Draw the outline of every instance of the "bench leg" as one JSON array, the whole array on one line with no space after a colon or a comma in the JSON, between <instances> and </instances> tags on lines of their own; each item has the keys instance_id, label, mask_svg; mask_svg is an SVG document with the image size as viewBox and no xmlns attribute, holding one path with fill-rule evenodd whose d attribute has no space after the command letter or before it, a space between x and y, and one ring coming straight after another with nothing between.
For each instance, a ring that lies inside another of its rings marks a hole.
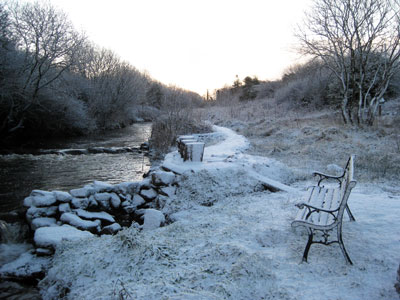
<instances>
[{"instance_id":1,"label":"bench leg","mask_svg":"<svg viewBox=\"0 0 400 300\"><path fill-rule=\"evenodd\" d=\"M308 254L309 251L313 240L313 233L312 229L308 228L307 229L309 235L307 244L304 251L302 260L303 262L307 262Z\"/></svg>"},{"instance_id":2,"label":"bench leg","mask_svg":"<svg viewBox=\"0 0 400 300\"><path fill-rule=\"evenodd\" d=\"M356 221L353 215L350 210L349 206L346 204L346 210L349 216L351 222L352 221Z\"/></svg>"},{"instance_id":3,"label":"bench leg","mask_svg":"<svg viewBox=\"0 0 400 300\"><path fill-rule=\"evenodd\" d=\"M345 248L342 238L342 232L340 224L337 229L338 241L339 245L344 256L346 260L346 262L350 264L350 265L354 265L353 264Z\"/></svg>"}]
</instances>

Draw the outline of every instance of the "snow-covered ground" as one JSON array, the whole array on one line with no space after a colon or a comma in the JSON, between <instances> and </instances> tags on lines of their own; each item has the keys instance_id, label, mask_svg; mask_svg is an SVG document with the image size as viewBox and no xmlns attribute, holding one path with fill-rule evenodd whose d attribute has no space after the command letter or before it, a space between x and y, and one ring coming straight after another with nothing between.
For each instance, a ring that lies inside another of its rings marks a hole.
<instances>
[{"instance_id":1,"label":"snow-covered ground","mask_svg":"<svg viewBox=\"0 0 400 300\"><path fill-rule=\"evenodd\" d=\"M40 286L44 299L57 299L64 296L70 299L297 299L398 299L394 286L397 268L400 261L400 197L383 191L379 188L366 184L359 184L350 195L349 204L357 221L349 222L345 215L344 224L344 242L354 265L347 265L338 246L312 245L309 256L309 263L300 263L307 236L304 230L291 228L290 224L296 214L297 208L293 205L300 201L309 182L299 181L291 170L283 164L271 159L245 154L248 144L246 139L226 128L214 127L226 137L221 143L205 148L204 163L183 163L175 152L168 154L163 164L173 170L183 173L177 193L167 201L163 210L175 222L155 230L139 231L134 226L123 230L114 236L94 237L77 241L66 241L57 249L52 265ZM263 188L266 182L282 184L283 192L272 193Z\"/></svg>"}]
</instances>

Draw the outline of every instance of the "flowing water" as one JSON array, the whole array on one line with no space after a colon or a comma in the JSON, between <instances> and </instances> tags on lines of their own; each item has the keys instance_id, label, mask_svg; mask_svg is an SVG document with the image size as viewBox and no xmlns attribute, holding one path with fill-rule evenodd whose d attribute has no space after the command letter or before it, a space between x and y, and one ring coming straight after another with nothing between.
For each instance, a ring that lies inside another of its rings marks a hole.
<instances>
[{"instance_id":1,"label":"flowing water","mask_svg":"<svg viewBox=\"0 0 400 300\"><path fill-rule=\"evenodd\" d=\"M33 189L70 191L68 190L81 187L96 180L108 182L114 184L126 181L132 181L141 180L144 173L148 171L150 164L148 157L141 153L133 152L110 154L106 153L75 155L68 155L48 154L44 155L16 154L0 155L0 212L7 212L20 207L24 198L28 196ZM143 142L147 142L151 133L151 123L141 123L119 130L114 131L101 135L69 139L48 141L45 146L41 145L41 150L56 149L87 149L97 147L109 148L134 147L139 147ZM32 153L36 153L40 149L32 149Z\"/></svg>"}]
</instances>

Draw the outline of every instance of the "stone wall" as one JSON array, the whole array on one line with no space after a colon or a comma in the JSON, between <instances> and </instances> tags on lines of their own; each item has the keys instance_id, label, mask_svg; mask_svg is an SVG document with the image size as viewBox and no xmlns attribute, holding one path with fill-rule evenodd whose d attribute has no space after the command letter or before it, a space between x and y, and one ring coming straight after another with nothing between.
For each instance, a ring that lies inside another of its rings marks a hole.
<instances>
[{"instance_id":1,"label":"stone wall","mask_svg":"<svg viewBox=\"0 0 400 300\"><path fill-rule=\"evenodd\" d=\"M135 225L144 230L153 229L164 225L166 219L164 215L159 209L167 198L175 194L179 175L162 169L156 169L149 172L144 180L136 182L126 182L114 185L98 181L80 188L68 191L70 192L33 190L28 198L23 199L26 210L26 219L32 231L37 255L49 255L53 253L56 246L63 240L72 240L78 238L104 234L115 234L125 226Z\"/></svg>"}]
</instances>

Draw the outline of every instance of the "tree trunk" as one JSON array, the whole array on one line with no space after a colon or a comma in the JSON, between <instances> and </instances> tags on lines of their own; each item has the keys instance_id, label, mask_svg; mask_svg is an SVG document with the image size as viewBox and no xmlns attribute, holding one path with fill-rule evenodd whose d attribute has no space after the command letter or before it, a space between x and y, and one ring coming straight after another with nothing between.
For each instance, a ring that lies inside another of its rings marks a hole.
<instances>
[{"instance_id":1,"label":"tree trunk","mask_svg":"<svg viewBox=\"0 0 400 300\"><path fill-rule=\"evenodd\" d=\"M348 109L348 97L346 96L344 96L342 100L341 108L342 112L342 116L345 124L349 124L353 123L351 121L350 115Z\"/></svg>"},{"instance_id":2,"label":"tree trunk","mask_svg":"<svg viewBox=\"0 0 400 300\"><path fill-rule=\"evenodd\" d=\"M371 103L368 108L368 113L367 124L370 126L372 126L374 123L377 113L378 109L377 111L379 105L379 101L371 101Z\"/></svg>"}]
</instances>

